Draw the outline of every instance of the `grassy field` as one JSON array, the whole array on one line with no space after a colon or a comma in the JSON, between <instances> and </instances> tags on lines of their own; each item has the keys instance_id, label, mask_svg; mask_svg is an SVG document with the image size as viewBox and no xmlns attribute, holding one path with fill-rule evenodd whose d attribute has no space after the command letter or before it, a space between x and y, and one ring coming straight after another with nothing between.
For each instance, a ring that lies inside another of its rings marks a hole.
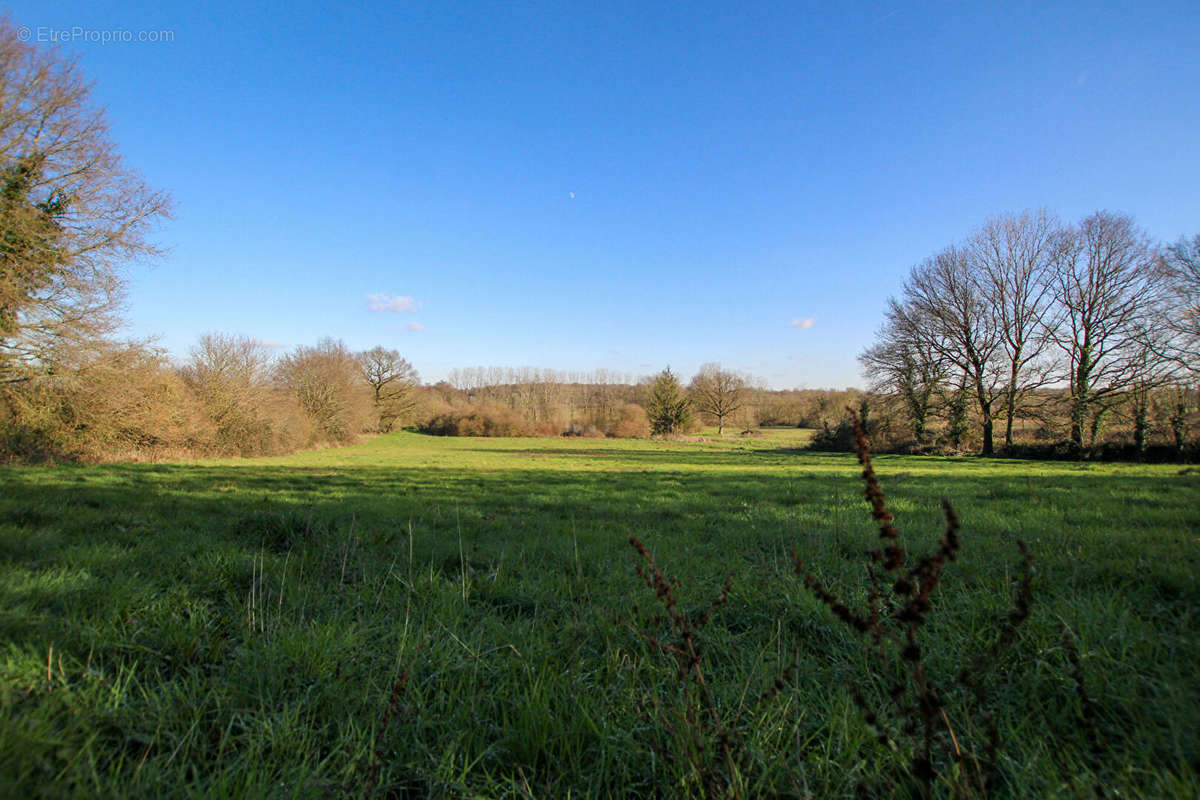
<instances>
[{"instance_id":1,"label":"grassy field","mask_svg":"<svg viewBox=\"0 0 1200 800\"><path fill-rule=\"evenodd\" d=\"M672 756L680 687L675 665L637 633L668 634L654 596L638 578L628 533L641 537L670 576L687 611L704 606L732 573L732 593L700 636L704 669L723 719L734 720L744 796L844 796L888 781L909 756L878 745L851 695L878 691L871 648L809 595L791 569L793 547L828 585L862 598L864 550L876 541L853 456L805 452L801 432L775 431L766 436L674 443L637 440L443 439L404 433L379 437L359 446L273 459L0 470L0 796L290 797L393 796L531 797L673 796L697 790L691 765ZM1195 796L1200 792L1200 590L1200 477L1195 468L881 456L875 462L900 528L916 551L931 548L941 533L939 497L950 497L962 519L962 552L946 571L925 636L926 662L936 676L948 676L989 643L1012 598L1019 537L1036 556L1034 614L987 677L1002 744L996 793L1003 796ZM1064 624L1074 635L1097 724L1089 729L1063 641ZM965 748L983 723L948 695L948 718ZM768 690L794 651L800 668L781 693Z\"/></svg>"}]
</instances>

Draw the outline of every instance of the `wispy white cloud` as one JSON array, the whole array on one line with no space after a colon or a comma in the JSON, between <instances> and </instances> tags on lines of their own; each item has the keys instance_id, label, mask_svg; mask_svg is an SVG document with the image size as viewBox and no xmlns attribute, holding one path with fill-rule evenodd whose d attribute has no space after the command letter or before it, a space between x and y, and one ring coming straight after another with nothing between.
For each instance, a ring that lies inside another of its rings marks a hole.
<instances>
[{"instance_id":1,"label":"wispy white cloud","mask_svg":"<svg viewBox=\"0 0 1200 800\"><path fill-rule=\"evenodd\" d=\"M793 319L790 324L791 327L806 330L811 329L815 324L815 319L811 318Z\"/></svg>"},{"instance_id":2,"label":"wispy white cloud","mask_svg":"<svg viewBox=\"0 0 1200 800\"><path fill-rule=\"evenodd\" d=\"M414 298L407 296L392 296L383 293L367 294L368 309L373 312L390 312L399 313L416 312L417 304Z\"/></svg>"},{"instance_id":3,"label":"wispy white cloud","mask_svg":"<svg viewBox=\"0 0 1200 800\"><path fill-rule=\"evenodd\" d=\"M413 323L408 323L405 327L406 330L412 332L420 332L425 330L424 326L416 322L411 322Z\"/></svg>"},{"instance_id":4,"label":"wispy white cloud","mask_svg":"<svg viewBox=\"0 0 1200 800\"><path fill-rule=\"evenodd\" d=\"M272 340L260 339L253 339L252 343L258 346L273 349L284 348L283 344Z\"/></svg>"}]
</instances>

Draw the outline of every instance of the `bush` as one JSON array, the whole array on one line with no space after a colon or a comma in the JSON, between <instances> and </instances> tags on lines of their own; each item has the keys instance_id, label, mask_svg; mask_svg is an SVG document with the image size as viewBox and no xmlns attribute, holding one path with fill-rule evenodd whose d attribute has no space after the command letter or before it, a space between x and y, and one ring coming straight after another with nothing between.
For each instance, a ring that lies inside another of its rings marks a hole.
<instances>
[{"instance_id":1,"label":"bush","mask_svg":"<svg viewBox=\"0 0 1200 800\"><path fill-rule=\"evenodd\" d=\"M213 433L195 399L158 351L135 344L102 342L89 351L61 352L53 373L5 387L0 400L0 452L11 459L28 461L140 459L165 457L207 448Z\"/></svg>"},{"instance_id":2,"label":"bush","mask_svg":"<svg viewBox=\"0 0 1200 800\"><path fill-rule=\"evenodd\" d=\"M926 446L918 447L917 443L894 435L890 417L878 415L869 419L864 426L873 451L878 453L889 452L931 452L932 448ZM830 452L857 452L855 417L847 415L831 428L826 422L809 443L809 449ZM861 403L860 409L866 410Z\"/></svg>"},{"instance_id":3,"label":"bush","mask_svg":"<svg viewBox=\"0 0 1200 800\"><path fill-rule=\"evenodd\" d=\"M547 438L556 437L562 435L566 435L562 430L561 426L552 422L542 422L533 426L533 435L538 437Z\"/></svg>"},{"instance_id":4,"label":"bush","mask_svg":"<svg viewBox=\"0 0 1200 800\"><path fill-rule=\"evenodd\" d=\"M509 407L491 403L462 407L455 407L442 402L431 405L425 420L412 429L422 433L444 436L523 437L532 436L548 438L563 436L590 438L616 437L621 438L643 437L650 435L650 424L644 409L635 403L624 403L617 407L606 425L590 421L587 416L567 423L556 421L529 422Z\"/></svg>"},{"instance_id":5,"label":"bush","mask_svg":"<svg viewBox=\"0 0 1200 800\"><path fill-rule=\"evenodd\" d=\"M505 407L485 405L466 409L454 409L434 416L420 427L421 432L443 436L513 437L528 436L533 433L533 429L513 411Z\"/></svg>"},{"instance_id":6,"label":"bush","mask_svg":"<svg viewBox=\"0 0 1200 800\"><path fill-rule=\"evenodd\" d=\"M618 438L628 438L645 437L650 435L650 424L647 414L641 406L633 403L626 403L619 408L615 422L610 430L609 435Z\"/></svg>"},{"instance_id":7,"label":"bush","mask_svg":"<svg viewBox=\"0 0 1200 800\"><path fill-rule=\"evenodd\" d=\"M1107 442L1082 450L1074 443L1067 439L1052 443L1038 443L1016 444L1000 448L996 454L1003 457L1037 460L1089 460L1106 462L1121 461L1140 461L1150 463L1195 462L1200 460L1200 443L1195 442L1185 445L1181 451L1173 445L1163 444L1150 445L1140 454L1135 444L1127 442Z\"/></svg>"},{"instance_id":8,"label":"bush","mask_svg":"<svg viewBox=\"0 0 1200 800\"><path fill-rule=\"evenodd\" d=\"M853 424L847 419L843 419L831 428L827 423L814 435L809 444L809 449L820 451L835 452L854 452L855 437Z\"/></svg>"},{"instance_id":9,"label":"bush","mask_svg":"<svg viewBox=\"0 0 1200 800\"><path fill-rule=\"evenodd\" d=\"M192 349L188 360L177 372L199 406L207 427L203 442L193 446L198 452L227 456L275 455L293 451L316 439L313 425L292 393L272 385L270 378L271 353L262 344L250 338L212 333L204 335Z\"/></svg>"},{"instance_id":10,"label":"bush","mask_svg":"<svg viewBox=\"0 0 1200 800\"><path fill-rule=\"evenodd\" d=\"M277 362L275 370L278 383L292 394L312 426L313 437L309 444L352 442L371 425L374 408L370 391L363 381L359 363L343 342L327 338L312 346L300 346Z\"/></svg>"}]
</instances>

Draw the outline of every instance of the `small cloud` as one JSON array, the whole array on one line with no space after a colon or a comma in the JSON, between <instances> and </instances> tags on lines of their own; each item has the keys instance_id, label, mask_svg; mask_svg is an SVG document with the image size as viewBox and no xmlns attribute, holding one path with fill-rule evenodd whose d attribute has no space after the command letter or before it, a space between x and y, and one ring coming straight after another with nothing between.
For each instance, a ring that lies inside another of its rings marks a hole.
<instances>
[{"instance_id":1,"label":"small cloud","mask_svg":"<svg viewBox=\"0 0 1200 800\"><path fill-rule=\"evenodd\" d=\"M367 294L368 310L375 312L386 312L403 313L414 312L418 309L414 298L406 296L392 296L385 294Z\"/></svg>"},{"instance_id":2,"label":"small cloud","mask_svg":"<svg viewBox=\"0 0 1200 800\"><path fill-rule=\"evenodd\" d=\"M255 345L266 348L274 349L283 348L284 344L275 341L262 339L253 339L252 342Z\"/></svg>"},{"instance_id":3,"label":"small cloud","mask_svg":"<svg viewBox=\"0 0 1200 800\"><path fill-rule=\"evenodd\" d=\"M572 190L569 194L570 199L574 199L576 196L574 192Z\"/></svg>"},{"instance_id":4,"label":"small cloud","mask_svg":"<svg viewBox=\"0 0 1200 800\"><path fill-rule=\"evenodd\" d=\"M795 319L790 322L790 327L805 330L811 329L815 325L815 320L812 318L806 318L802 319Z\"/></svg>"},{"instance_id":5,"label":"small cloud","mask_svg":"<svg viewBox=\"0 0 1200 800\"><path fill-rule=\"evenodd\" d=\"M425 330L424 326L416 322L411 322L413 323L408 323L405 327L406 330L412 332L420 332Z\"/></svg>"}]
</instances>

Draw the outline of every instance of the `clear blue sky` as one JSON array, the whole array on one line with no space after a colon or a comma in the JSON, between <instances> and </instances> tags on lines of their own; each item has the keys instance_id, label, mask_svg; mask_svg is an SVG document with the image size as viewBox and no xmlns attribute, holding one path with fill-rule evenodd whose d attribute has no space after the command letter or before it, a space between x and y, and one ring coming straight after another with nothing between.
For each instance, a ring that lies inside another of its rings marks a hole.
<instances>
[{"instance_id":1,"label":"clear blue sky","mask_svg":"<svg viewBox=\"0 0 1200 800\"><path fill-rule=\"evenodd\" d=\"M130 270L129 327L180 354L204 331L238 332L290 347L332 334L356 349L381 344L399 349L431 381L457 366L520 365L649 373L669 364L683 375L712 359L760 375L777 387L860 384L855 355L871 340L887 296L896 292L908 267L998 213L1043 205L1071 220L1101 208L1129 212L1158 240L1200 233L1200 2L954 3L648 3L542 3L316 4L23 2L8 2L14 22L38 36L49 30L169 30L173 42L72 43L127 161L176 198L176 216L157 233L169 256Z\"/></svg>"}]
</instances>

